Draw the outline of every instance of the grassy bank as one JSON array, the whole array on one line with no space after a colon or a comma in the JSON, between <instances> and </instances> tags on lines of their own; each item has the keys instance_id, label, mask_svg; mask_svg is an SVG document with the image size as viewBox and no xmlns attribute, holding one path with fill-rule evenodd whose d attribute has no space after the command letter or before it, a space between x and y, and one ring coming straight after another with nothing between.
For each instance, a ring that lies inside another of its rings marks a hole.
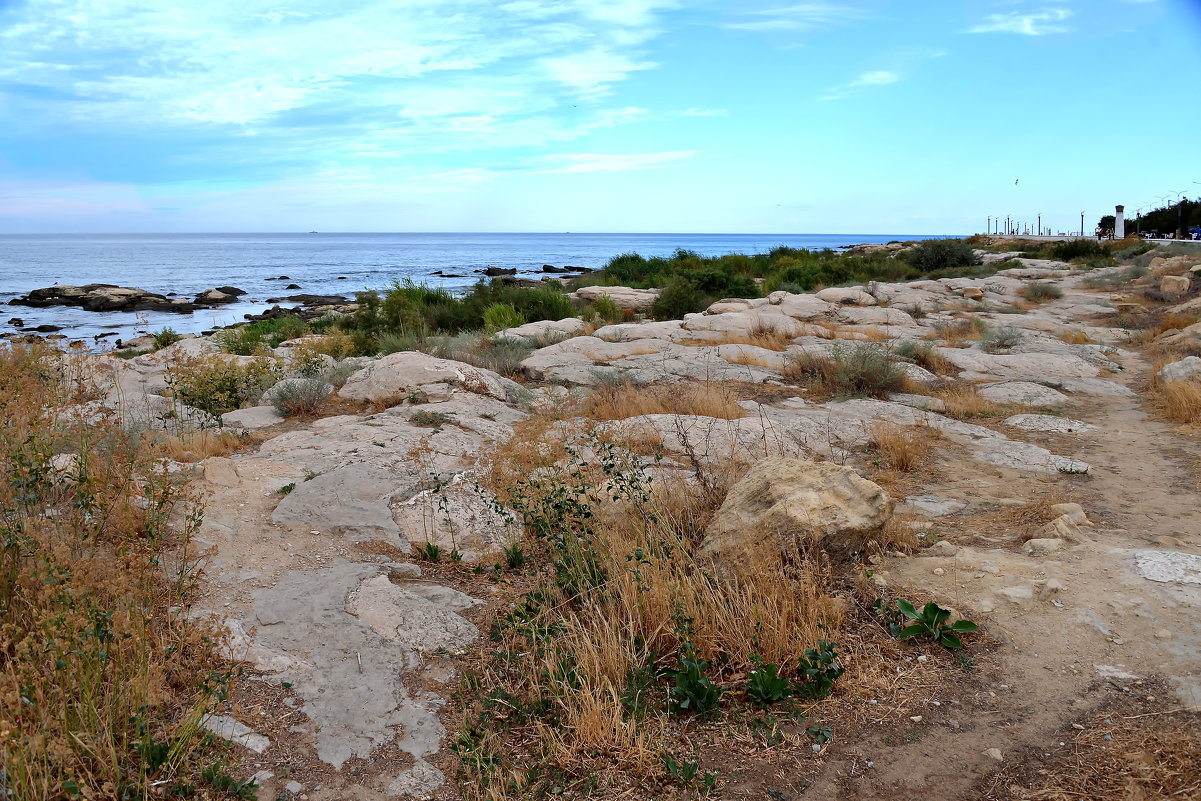
<instances>
[{"instance_id":1,"label":"grassy bank","mask_svg":"<svg viewBox=\"0 0 1201 801\"><path fill-rule=\"evenodd\" d=\"M155 443L124 430L110 417L84 416L79 405L89 399L85 360L52 349L12 346L0 349L0 760L0 793L15 799L80 798L142 799L162 794L186 795L234 781L221 762L217 743L199 725L223 694L233 674L214 654L212 631L187 617L198 574L181 556L202 515L199 507L155 459Z\"/></svg>"}]
</instances>

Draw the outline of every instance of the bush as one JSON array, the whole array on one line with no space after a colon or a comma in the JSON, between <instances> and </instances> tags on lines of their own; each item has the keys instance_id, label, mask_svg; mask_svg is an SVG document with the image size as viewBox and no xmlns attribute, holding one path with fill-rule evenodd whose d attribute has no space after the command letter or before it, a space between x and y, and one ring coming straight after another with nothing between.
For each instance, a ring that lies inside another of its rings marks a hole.
<instances>
[{"instance_id":1,"label":"bush","mask_svg":"<svg viewBox=\"0 0 1201 801\"><path fill-rule=\"evenodd\" d=\"M608 295L601 295L594 303L592 309L596 316L607 322L612 323L620 321L623 317L623 312Z\"/></svg>"},{"instance_id":2,"label":"bush","mask_svg":"<svg viewBox=\"0 0 1201 801\"><path fill-rule=\"evenodd\" d=\"M182 337L170 327L165 327L154 335L154 344L156 350L160 350L180 341Z\"/></svg>"},{"instance_id":3,"label":"bush","mask_svg":"<svg viewBox=\"0 0 1201 801\"><path fill-rule=\"evenodd\" d=\"M275 385L269 393L272 404L278 413L286 417L311 415L319 409L332 390L331 384L316 378L295 378L283 381Z\"/></svg>"},{"instance_id":4,"label":"bush","mask_svg":"<svg viewBox=\"0 0 1201 801\"><path fill-rule=\"evenodd\" d=\"M215 653L216 633L191 615L176 613L194 604L199 573L195 562L181 558L200 521L202 509L180 479L172 479L156 460L153 440L122 429L115 418L81 418L68 354L13 345L0 349L0 526L4 532L0 540L0 725L0 794L9 799L155 797L165 785L179 787L198 778L202 765L214 758L217 745L197 724L215 710L234 676Z\"/></svg>"},{"instance_id":5,"label":"bush","mask_svg":"<svg viewBox=\"0 0 1201 801\"><path fill-rule=\"evenodd\" d=\"M484 330L490 334L506 329L517 327L525 323L524 318L511 303L494 303L485 309L483 315Z\"/></svg>"},{"instance_id":6,"label":"bush","mask_svg":"<svg viewBox=\"0 0 1201 801\"><path fill-rule=\"evenodd\" d=\"M1040 302L1048 300L1062 298L1063 292L1059 286L1050 283L1030 282L1023 287L1022 292L1024 298L1033 302Z\"/></svg>"},{"instance_id":7,"label":"bush","mask_svg":"<svg viewBox=\"0 0 1201 801\"><path fill-rule=\"evenodd\" d=\"M850 345L840 343L833 346L829 359L804 353L791 358L785 372L786 376L806 383L816 390L840 397L884 397L903 388L906 369L885 349L873 343L856 342Z\"/></svg>"},{"instance_id":8,"label":"bush","mask_svg":"<svg viewBox=\"0 0 1201 801\"><path fill-rule=\"evenodd\" d=\"M204 412L219 425L220 415L253 403L281 378L281 369L274 359L260 356L245 364L229 357L211 356L206 357L182 359L170 364L166 372L165 379L172 396L179 402Z\"/></svg>"},{"instance_id":9,"label":"bush","mask_svg":"<svg viewBox=\"0 0 1201 801\"><path fill-rule=\"evenodd\" d=\"M1020 343L1024 336L1023 332L1017 328L1008 326L989 331L981 341L981 349L988 353L996 353L1004 350L1008 350Z\"/></svg>"},{"instance_id":10,"label":"bush","mask_svg":"<svg viewBox=\"0 0 1201 801\"><path fill-rule=\"evenodd\" d=\"M651 316L658 320L681 320L685 314L703 311L712 302L709 296L684 278L675 278L664 288L649 309Z\"/></svg>"},{"instance_id":11,"label":"bush","mask_svg":"<svg viewBox=\"0 0 1201 801\"><path fill-rule=\"evenodd\" d=\"M960 239L926 240L913 247L906 255L906 260L919 271L927 274L958 270L980 264L980 259L970 244Z\"/></svg>"},{"instance_id":12,"label":"bush","mask_svg":"<svg viewBox=\"0 0 1201 801\"><path fill-rule=\"evenodd\" d=\"M223 329L214 336L224 352L244 356L254 356L279 346L284 341L297 338L309 333L309 329L300 317L291 314L269 319L255 321L244 325Z\"/></svg>"}]
</instances>

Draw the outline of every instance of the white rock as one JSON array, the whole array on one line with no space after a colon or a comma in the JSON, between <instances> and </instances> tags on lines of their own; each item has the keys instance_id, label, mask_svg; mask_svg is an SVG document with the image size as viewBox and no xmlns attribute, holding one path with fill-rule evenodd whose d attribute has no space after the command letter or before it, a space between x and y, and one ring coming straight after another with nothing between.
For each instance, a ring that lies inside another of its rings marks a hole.
<instances>
[{"instance_id":1,"label":"white rock","mask_svg":"<svg viewBox=\"0 0 1201 801\"><path fill-rule=\"evenodd\" d=\"M1156 551L1142 550L1134 553L1136 571L1146 579L1162 583L1187 584L1201 584L1201 556L1176 551Z\"/></svg>"},{"instance_id":2,"label":"white rock","mask_svg":"<svg viewBox=\"0 0 1201 801\"><path fill-rule=\"evenodd\" d=\"M1155 374L1160 381L1180 381L1201 379L1201 357L1191 356L1168 364Z\"/></svg>"},{"instance_id":3,"label":"white rock","mask_svg":"<svg viewBox=\"0 0 1201 801\"><path fill-rule=\"evenodd\" d=\"M203 724L206 729L221 738L260 754L269 748L271 743L268 737L257 733L234 718L227 716L213 715L206 719Z\"/></svg>"},{"instance_id":4,"label":"white rock","mask_svg":"<svg viewBox=\"0 0 1201 801\"><path fill-rule=\"evenodd\" d=\"M1054 407L1065 405L1069 400L1067 396L1049 387L1028 382L1017 381L988 385L978 389L978 394L982 397L998 403L1011 403L1031 406Z\"/></svg>"},{"instance_id":5,"label":"white rock","mask_svg":"<svg viewBox=\"0 0 1201 801\"><path fill-rule=\"evenodd\" d=\"M1028 414L1021 414L1009 417L1003 422L1007 425L1024 430L1057 433L1082 433L1092 430L1094 426L1078 420L1050 415Z\"/></svg>"},{"instance_id":6,"label":"white rock","mask_svg":"<svg viewBox=\"0 0 1201 801\"><path fill-rule=\"evenodd\" d=\"M827 288L816 293L817 298L832 304L845 305L874 306L878 303L874 297L861 289L853 288Z\"/></svg>"}]
</instances>

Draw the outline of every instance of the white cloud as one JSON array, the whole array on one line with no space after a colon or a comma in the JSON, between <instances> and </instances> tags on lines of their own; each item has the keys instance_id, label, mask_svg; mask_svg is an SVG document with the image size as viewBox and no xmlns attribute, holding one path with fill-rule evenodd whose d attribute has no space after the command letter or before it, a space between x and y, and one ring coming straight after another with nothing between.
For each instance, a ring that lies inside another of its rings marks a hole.
<instances>
[{"instance_id":1,"label":"white cloud","mask_svg":"<svg viewBox=\"0 0 1201 801\"><path fill-rule=\"evenodd\" d=\"M698 151L666 151L660 152L633 154L595 154L591 153L563 154L547 157L546 161L552 165L544 168L528 171L528 174L612 172L668 168L679 166L685 161L696 155Z\"/></svg>"},{"instance_id":2,"label":"white cloud","mask_svg":"<svg viewBox=\"0 0 1201 801\"><path fill-rule=\"evenodd\" d=\"M60 0L54 4L28 3L9 8L0 24L0 78L41 92L41 99L31 92L29 106L49 127L74 122L94 130L203 124L285 128L311 126L307 114L325 115L323 125L330 125L330 109L338 108L347 128L384 130L386 119L412 114L427 121L443 112L454 117L492 117L504 125L540 112L571 96L598 99L634 72L654 68L640 48L660 32L659 15L675 4L669 0L568 0L540 3L517 0L496 8L489 0L298 0L284 7L273 0L166 0L150 5L141 0Z\"/></svg>"},{"instance_id":3,"label":"white cloud","mask_svg":"<svg viewBox=\"0 0 1201 801\"><path fill-rule=\"evenodd\" d=\"M900 80L900 76L893 72L885 70L865 72L855 80L848 84L853 87L864 86L881 86L891 84Z\"/></svg>"},{"instance_id":4,"label":"white cloud","mask_svg":"<svg viewBox=\"0 0 1201 801\"><path fill-rule=\"evenodd\" d=\"M837 26L863 18L865 14L859 9L849 6L825 2L809 2L755 11L744 12L742 21L728 23L724 26L731 29L757 32L786 31L806 31Z\"/></svg>"},{"instance_id":5,"label":"white cloud","mask_svg":"<svg viewBox=\"0 0 1201 801\"><path fill-rule=\"evenodd\" d=\"M1010 33L1033 36L1068 32L1071 28L1061 24L1072 16L1072 10L1065 8L1048 8L1033 12L1011 12L1003 14L991 14L986 16L984 22L970 29L969 33Z\"/></svg>"}]
</instances>

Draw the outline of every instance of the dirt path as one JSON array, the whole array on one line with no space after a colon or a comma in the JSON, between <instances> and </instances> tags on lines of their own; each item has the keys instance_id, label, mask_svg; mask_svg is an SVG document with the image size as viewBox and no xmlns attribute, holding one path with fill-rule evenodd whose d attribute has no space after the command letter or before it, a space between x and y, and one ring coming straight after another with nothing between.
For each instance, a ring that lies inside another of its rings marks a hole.
<instances>
[{"instance_id":1,"label":"dirt path","mask_svg":"<svg viewBox=\"0 0 1201 801\"><path fill-rule=\"evenodd\" d=\"M1054 443L1060 452L1091 463L1090 475L1043 478L1001 469L985 476L971 464L939 465L957 478L952 485L927 487L925 491L968 504L956 519L937 520L959 546L954 558L891 559L883 566L890 588L920 587L980 620L997 645L990 660L976 674L965 674L963 687L946 687L943 699L934 692L923 707L905 710L909 725L886 725L846 748L835 748L819 780L804 797L911 799L1019 798L1022 783L1071 747L1064 734L1117 693L1151 709L1201 707L1201 559L1171 581L1140 565L1149 550L1166 556L1166 564L1180 564L1201 554L1201 503L1196 466L1201 458L1201 445L1148 414L1141 397L1079 396L1064 413L1097 427L1074 437L1075 448L1061 435ZM970 544L997 535L980 525L1000 505L1047 496L1081 504L1094 526L1082 527L1083 541L1044 555L1025 554L1019 541L1000 548ZM1125 372L1114 379L1136 390L1149 367L1138 354L1124 353ZM1021 438L1052 447L1030 434Z\"/></svg>"}]
</instances>

